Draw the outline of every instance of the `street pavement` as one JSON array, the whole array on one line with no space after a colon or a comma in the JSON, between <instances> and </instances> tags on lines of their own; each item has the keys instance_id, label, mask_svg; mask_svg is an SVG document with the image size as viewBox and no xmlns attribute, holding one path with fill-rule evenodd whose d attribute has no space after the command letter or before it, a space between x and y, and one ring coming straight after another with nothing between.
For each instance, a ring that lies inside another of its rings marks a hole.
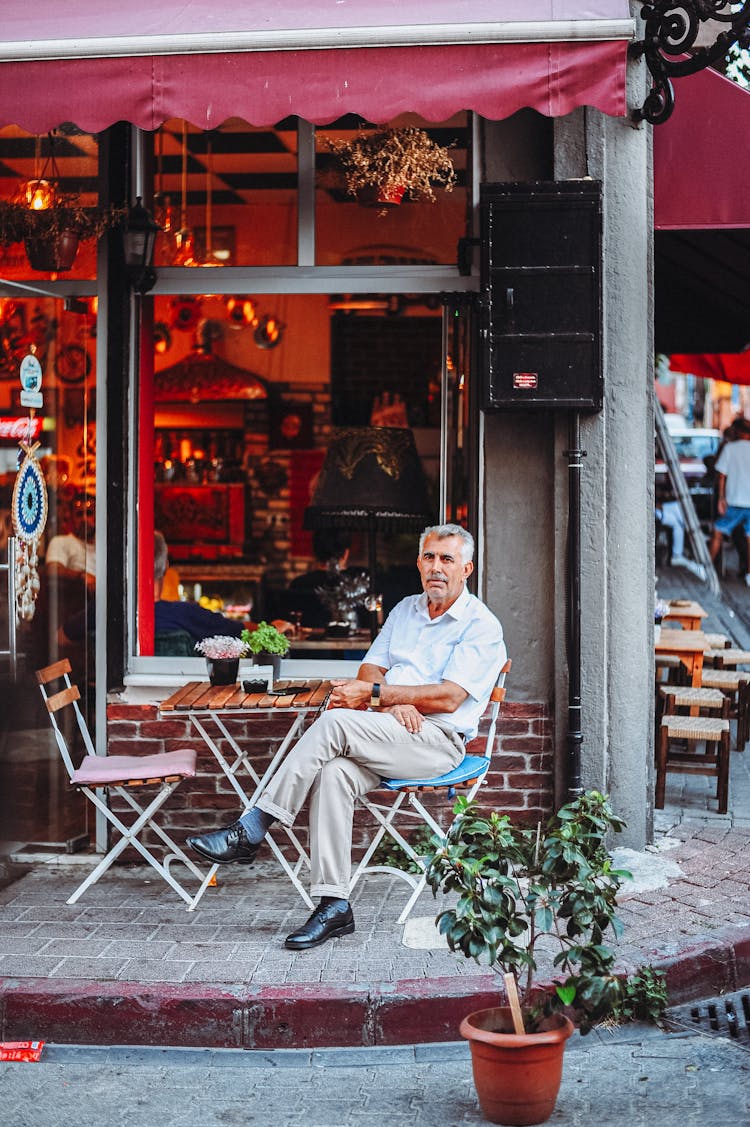
<instances>
[{"instance_id":1,"label":"street pavement","mask_svg":"<svg viewBox=\"0 0 750 1127\"><path fill-rule=\"evenodd\" d=\"M73 906L65 902L91 865L90 857L40 858L24 876L0 890L0 1037L4 1040L42 1039L55 1043L259 1050L403 1045L453 1041L464 1012L497 1002L498 982L486 969L450 953L440 942L432 923L440 904L426 891L405 928L396 922L409 890L402 881L376 876L359 883L353 895L356 932L307 952L289 952L283 938L305 918L308 912L274 861L223 870L195 913L188 913L171 890L143 867L113 869ZM626 971L650 964L665 972L672 1003L733 991L750 983L750 753L732 751L729 813L717 814L712 779L669 775L666 808L655 813L655 842L640 853L617 851L617 863L633 871L635 879L623 886L618 907L625 931L617 947L619 968ZM670 568L659 577L660 596L696 595L710 613L706 629L730 633L741 646L750 645L746 608L750 591L737 583L731 599L718 604L689 573Z\"/></svg>"},{"instance_id":2,"label":"street pavement","mask_svg":"<svg viewBox=\"0 0 750 1127\"><path fill-rule=\"evenodd\" d=\"M76 1122L102 1127L230 1127L234 1124L261 1127L378 1127L384 1123L414 1127L452 1127L485 1123L475 1096L467 1047L463 1043L371 1049L260 1052L256 1051L101 1048L49 1046L38 1064L0 1064L0 1122L11 1127L67 1127ZM565 1127L740 1127L750 1121L750 1046L696 1033L663 1033L651 1027L632 1026L571 1039L565 1055L562 1086L550 1124Z\"/></svg>"}]
</instances>

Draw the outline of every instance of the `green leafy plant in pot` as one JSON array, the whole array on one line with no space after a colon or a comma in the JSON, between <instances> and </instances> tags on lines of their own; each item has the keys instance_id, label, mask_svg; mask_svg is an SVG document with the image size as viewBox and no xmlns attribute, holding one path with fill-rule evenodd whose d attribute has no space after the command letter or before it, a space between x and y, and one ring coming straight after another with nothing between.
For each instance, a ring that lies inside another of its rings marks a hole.
<instances>
[{"instance_id":1,"label":"green leafy plant in pot","mask_svg":"<svg viewBox=\"0 0 750 1127\"><path fill-rule=\"evenodd\" d=\"M595 1022L616 1011L623 994L623 983L613 972L615 953L607 944L609 933L616 939L623 929L616 915L616 894L629 873L614 869L604 839L625 827L602 794L591 790L564 807L542 827L521 827L495 812L483 817L473 800L459 799L443 846L429 859L427 881L433 892L458 893L456 905L439 913L436 921L450 948L502 974L509 1004L469 1014L461 1024L460 1033L470 1041L475 1084L484 1115L493 1122L516 1125L543 1123L553 1112L561 1079L564 1045L574 1028L570 1013L586 1033ZM552 944L556 950L553 964L560 976L550 988L536 986L537 957Z\"/></svg>"},{"instance_id":2,"label":"green leafy plant in pot","mask_svg":"<svg viewBox=\"0 0 750 1127\"><path fill-rule=\"evenodd\" d=\"M273 679L278 679L280 675L281 659L288 652L290 644L288 637L266 621L261 621L252 630L244 629L241 635L241 639L253 655L254 665L271 665L273 669Z\"/></svg>"}]
</instances>

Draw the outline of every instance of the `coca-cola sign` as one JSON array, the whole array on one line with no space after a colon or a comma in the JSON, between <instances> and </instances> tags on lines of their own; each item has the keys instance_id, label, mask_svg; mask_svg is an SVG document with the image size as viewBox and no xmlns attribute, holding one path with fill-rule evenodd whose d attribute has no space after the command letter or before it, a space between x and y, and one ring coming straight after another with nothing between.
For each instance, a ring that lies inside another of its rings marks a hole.
<instances>
[{"instance_id":1,"label":"coca-cola sign","mask_svg":"<svg viewBox=\"0 0 750 1127\"><path fill-rule=\"evenodd\" d=\"M43 419L38 416L31 419L27 416L16 417L0 416L0 440L17 442L35 440L41 435L43 427Z\"/></svg>"}]
</instances>

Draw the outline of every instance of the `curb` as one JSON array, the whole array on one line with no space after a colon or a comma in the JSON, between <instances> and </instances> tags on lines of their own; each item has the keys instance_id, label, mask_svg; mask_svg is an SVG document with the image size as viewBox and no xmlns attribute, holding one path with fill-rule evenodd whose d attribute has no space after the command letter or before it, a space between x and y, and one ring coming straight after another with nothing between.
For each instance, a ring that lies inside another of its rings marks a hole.
<instances>
[{"instance_id":1,"label":"curb","mask_svg":"<svg viewBox=\"0 0 750 1127\"><path fill-rule=\"evenodd\" d=\"M455 1041L459 1024L467 1011L497 1004L498 984L496 976L407 980L361 988L309 985L254 988L37 979L0 978L0 1040L42 1039L67 1044L161 1046L265 1050L369 1047ZM665 974L670 1006L725 993L750 985L750 929L725 929L722 933L668 956L656 957L651 965Z\"/></svg>"}]
</instances>

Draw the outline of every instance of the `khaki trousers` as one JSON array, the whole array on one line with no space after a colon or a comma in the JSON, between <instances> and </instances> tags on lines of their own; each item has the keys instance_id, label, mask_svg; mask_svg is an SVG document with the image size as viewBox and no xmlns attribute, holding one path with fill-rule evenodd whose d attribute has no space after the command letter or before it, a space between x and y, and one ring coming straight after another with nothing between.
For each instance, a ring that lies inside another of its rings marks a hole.
<instances>
[{"instance_id":1,"label":"khaki trousers","mask_svg":"<svg viewBox=\"0 0 750 1127\"><path fill-rule=\"evenodd\" d=\"M426 718L419 733L410 733L389 713L333 708L318 718L302 736L276 772L256 805L289 827L310 793L310 812L311 896L348 898L351 873L352 824L356 797L376 788L381 777L428 778L447 772L460 763L465 751L462 739Z\"/></svg>"}]
</instances>

